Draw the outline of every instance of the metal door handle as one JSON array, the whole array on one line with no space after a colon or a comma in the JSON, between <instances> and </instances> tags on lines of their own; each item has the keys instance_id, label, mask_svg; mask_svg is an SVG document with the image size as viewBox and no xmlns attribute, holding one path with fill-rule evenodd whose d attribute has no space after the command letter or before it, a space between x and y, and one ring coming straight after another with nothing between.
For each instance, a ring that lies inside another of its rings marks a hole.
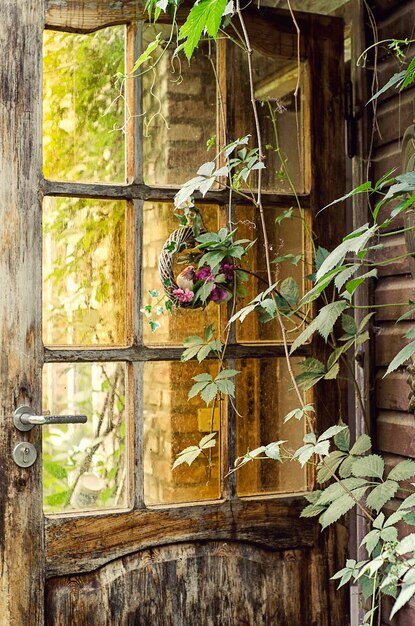
<instances>
[{"instance_id":1,"label":"metal door handle","mask_svg":"<svg viewBox=\"0 0 415 626\"><path fill-rule=\"evenodd\" d=\"M23 405L17 408L13 415L13 420L16 428L22 431L28 431L32 429L34 425L64 424L65 423L87 423L87 416L83 415L35 415L31 407Z\"/></svg>"}]
</instances>

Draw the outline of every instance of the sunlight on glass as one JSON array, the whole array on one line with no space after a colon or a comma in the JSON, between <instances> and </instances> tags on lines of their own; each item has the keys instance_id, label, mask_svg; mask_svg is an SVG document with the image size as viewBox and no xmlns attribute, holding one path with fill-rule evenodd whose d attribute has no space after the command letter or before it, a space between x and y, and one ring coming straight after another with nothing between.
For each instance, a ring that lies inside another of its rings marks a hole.
<instances>
[{"instance_id":1,"label":"sunlight on glass","mask_svg":"<svg viewBox=\"0 0 415 626\"><path fill-rule=\"evenodd\" d=\"M220 432L220 405L206 407L200 396L188 400L188 392L193 383L192 377L208 370L207 365L191 361L186 363L170 362L153 362L144 364L144 444L145 500L147 504L153 504L197 501L215 499L220 496L219 436L215 438L216 446L203 450L191 464L184 463L173 469L173 464L181 451L191 446L197 446L201 440L211 432ZM212 374L217 373L217 365L210 362L209 367Z\"/></svg>"},{"instance_id":2,"label":"sunlight on glass","mask_svg":"<svg viewBox=\"0 0 415 626\"><path fill-rule=\"evenodd\" d=\"M170 234L180 226L174 214L175 210L172 204L144 202L144 214L143 239L144 243L143 258L143 289L142 294L143 306L150 305L152 309L150 317L143 316L144 330L144 342L149 345L181 344L187 336L200 334L203 328L213 323L219 331L220 315L220 307L211 302L205 309L177 309L170 315L163 309L162 305L165 299L159 272L159 257L165 243ZM199 205L206 230L218 230L218 207ZM156 321L161 327L152 333L149 323L150 319ZM185 265L181 263L178 254L175 275L184 269ZM154 292L159 295L151 296L150 291Z\"/></svg>"},{"instance_id":3,"label":"sunlight on glass","mask_svg":"<svg viewBox=\"0 0 415 626\"><path fill-rule=\"evenodd\" d=\"M288 298L286 312L290 311L289 304L296 309L296 303L304 295L305 281L304 277L312 271L305 242L307 212L303 211L303 218L298 209L289 210L265 208L265 217L269 240L272 281L278 284L277 289ZM268 280L265 262L263 237L258 212L252 207L239 207L236 211L236 220L235 225L238 229L238 237L256 240L255 246L250 250L245 270L250 273L249 280L246 284L248 293L245 299L237 307L244 306L260 293L268 288ZM261 322L258 314L254 312L246 317L242 324L238 320L236 324L237 340L242 343L269 342L282 342L281 330L277 318ZM303 327L303 312L284 319L288 341L293 341Z\"/></svg>"},{"instance_id":4,"label":"sunlight on glass","mask_svg":"<svg viewBox=\"0 0 415 626\"><path fill-rule=\"evenodd\" d=\"M216 134L216 84L211 62L209 58L209 48L212 48L212 64L216 63L214 45L201 42L190 64L177 58L172 58L176 43L173 38L173 44L154 69L144 74L143 79L144 167L144 182L153 185L178 185L193 177L201 165L215 156L215 147L208 153L206 149L207 141ZM171 27L158 25L145 28L143 39L143 49L155 39L156 33L161 31L164 39L168 40ZM161 45L157 53L153 53L154 62L161 51Z\"/></svg>"},{"instance_id":5,"label":"sunlight on glass","mask_svg":"<svg viewBox=\"0 0 415 626\"><path fill-rule=\"evenodd\" d=\"M126 432L127 410L126 367L121 363L64 363L45 365L43 372L43 405L53 414L85 414L89 421L85 424L50 425L42 427L43 441L43 496L45 512L50 513L78 510L126 507L128 491Z\"/></svg>"},{"instance_id":6,"label":"sunlight on glass","mask_svg":"<svg viewBox=\"0 0 415 626\"><path fill-rule=\"evenodd\" d=\"M126 205L125 201L92 200L72 198L55 198L47 197L44 201L43 228L43 333L44 343L51 346L64 345L125 345L127 341L126 306Z\"/></svg>"},{"instance_id":7,"label":"sunlight on glass","mask_svg":"<svg viewBox=\"0 0 415 626\"><path fill-rule=\"evenodd\" d=\"M45 177L56 180L110 182L125 182L125 171L124 98L114 74L123 71L125 30L123 26L117 26L86 35L49 31L44 32L44 57L43 61L44 83L43 110L43 164Z\"/></svg>"},{"instance_id":8,"label":"sunlight on glass","mask_svg":"<svg viewBox=\"0 0 415 626\"><path fill-rule=\"evenodd\" d=\"M298 407L298 400L293 390L289 392L290 380L285 358L267 358L265 359L245 359L237 361L236 369L242 370L236 382L237 432L237 456L244 456L248 451L275 441L286 440L283 446L292 452L302 445L302 440L305 433L305 420L300 421L293 419L284 424L283 419L292 410ZM307 487L306 470L301 468L299 462L281 462L271 459L251 461L237 471L237 490L239 495L252 495L272 493L292 493L305 491ZM292 361L294 368L300 360L295 357Z\"/></svg>"}]
</instances>

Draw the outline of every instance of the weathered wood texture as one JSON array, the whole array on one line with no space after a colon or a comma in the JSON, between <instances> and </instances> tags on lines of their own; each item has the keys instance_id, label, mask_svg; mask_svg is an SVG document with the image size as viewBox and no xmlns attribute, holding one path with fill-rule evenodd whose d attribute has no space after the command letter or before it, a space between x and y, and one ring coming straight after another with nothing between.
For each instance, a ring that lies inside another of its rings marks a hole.
<instances>
[{"instance_id":1,"label":"weathered wood texture","mask_svg":"<svg viewBox=\"0 0 415 626\"><path fill-rule=\"evenodd\" d=\"M12 450L20 441L30 441L40 450L39 432L21 433L13 425L12 414L19 404L30 404L36 409L40 409L41 337L40 325L41 215L38 193L41 170L40 138L41 118L41 45L43 18L41 0L4 0L0 4L0 282L0 533L0 626L21 626L29 622L34 626L43 626L43 527L39 460L31 469L21 469L12 461Z\"/></svg>"},{"instance_id":2,"label":"weathered wood texture","mask_svg":"<svg viewBox=\"0 0 415 626\"><path fill-rule=\"evenodd\" d=\"M326 582L330 572L321 552L296 549L279 551L231 542L207 542L162 546L119 559L88 575L53 579L48 582L46 601L46 626L65 626L70 623L79 626L130 626L140 625L181 626L199 624L206 626L233 626L237 624L253 626L301 626L315 624L321 626L343 626L344 622L331 606L327 594ZM309 590L317 601L310 601ZM313 557L319 558L318 565Z\"/></svg>"},{"instance_id":3,"label":"weathered wood texture","mask_svg":"<svg viewBox=\"0 0 415 626\"><path fill-rule=\"evenodd\" d=\"M313 545L315 538L314 523L298 519L304 504L302 497L291 498L242 501L172 507L165 510L149 510L128 512L120 514L63 518L52 518L47 521L46 541L47 547L47 576L61 575L74 572L87 572L108 562L115 558L150 546L194 540L198 541L212 539L247 541L279 549Z\"/></svg>"}]
</instances>

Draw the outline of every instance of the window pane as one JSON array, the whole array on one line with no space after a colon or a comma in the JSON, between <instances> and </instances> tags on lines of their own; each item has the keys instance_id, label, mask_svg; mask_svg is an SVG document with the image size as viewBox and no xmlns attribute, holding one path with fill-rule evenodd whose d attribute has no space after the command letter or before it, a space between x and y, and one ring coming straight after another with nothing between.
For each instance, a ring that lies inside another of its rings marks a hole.
<instances>
[{"instance_id":1,"label":"window pane","mask_svg":"<svg viewBox=\"0 0 415 626\"><path fill-rule=\"evenodd\" d=\"M173 205L165 203L155 203L145 202L144 207L144 230L143 237L144 243L143 266L143 305L151 304L154 312L157 305L163 298L163 290L158 268L160 255L167 239L173 231L179 227L177 218L173 215L175 211ZM181 345L185 337L201 333L201 329L213 323L218 331L220 320L220 307L214 303L210 303L205 309L176 309L172 315L166 314L158 317L153 313L152 318L160 324L160 328L153 334L147 320L144 317L144 340L146 344L151 345L176 344ZM218 230L218 207L198 206L201 210L206 230ZM175 277L186 266L175 263L173 271ZM149 294L149 290L156 290L162 295L153 299Z\"/></svg>"},{"instance_id":2,"label":"window pane","mask_svg":"<svg viewBox=\"0 0 415 626\"><path fill-rule=\"evenodd\" d=\"M311 265L307 264L308 257L305 245L305 237L307 212L303 212L303 218L297 209L292 211L292 217L285 219L279 223L275 220L283 214L283 209L265 208L265 216L270 248L270 255L273 283L278 281L280 289L284 290L284 280L289 280L294 290L298 290L299 298L304 294L304 276L312 272ZM268 282L265 262L264 247L261 225L257 209L249 207L239 207L236 212L236 226L238 230L238 238L256 239L256 243L249 253L249 259L247 269L254 274L246 283L248 292L247 296L239 306L243 306L268 287ZM277 319L264 323L260 323L259 316L255 313L248 316L241 324L237 322L237 340L242 343L268 342L281 342L282 338L279 323ZM287 331L289 341L293 341L301 330L301 316L293 316L284 320ZM294 256L289 260L275 263L275 259L290 254Z\"/></svg>"},{"instance_id":3,"label":"window pane","mask_svg":"<svg viewBox=\"0 0 415 626\"><path fill-rule=\"evenodd\" d=\"M186 462L172 470L173 464L179 452L190 446L196 446L201 439L212 431L220 432L220 407L207 406L198 396L189 400L188 393L193 383L192 377L207 370L206 361L201 365L192 361L184 363L172 362L145 363L144 368L144 392L145 500L147 504L153 504L210 500L220 497L219 436L214 447L206 450L206 454L202 454L189 466ZM217 363L208 365L212 374L217 373Z\"/></svg>"},{"instance_id":4,"label":"window pane","mask_svg":"<svg viewBox=\"0 0 415 626\"><path fill-rule=\"evenodd\" d=\"M128 492L126 431L127 419L127 399L126 366L121 363L99 363L88 364L62 363L45 365L43 372L43 406L53 414L85 414L89 421L85 424L50 425L42 427L43 441L43 484L45 512L52 513L75 510L126 507Z\"/></svg>"},{"instance_id":5,"label":"window pane","mask_svg":"<svg viewBox=\"0 0 415 626\"><path fill-rule=\"evenodd\" d=\"M44 203L43 230L43 343L51 346L64 345L125 345L127 341L126 304L126 221L127 204L123 201L93 200L70 198L56 198L46 197Z\"/></svg>"},{"instance_id":6,"label":"window pane","mask_svg":"<svg viewBox=\"0 0 415 626\"><path fill-rule=\"evenodd\" d=\"M178 185L193 177L202 163L211 160L212 156L206 150L206 141L216 133L216 90L215 79L209 56L209 44L203 41L196 50L190 66L186 61L171 58L176 44L172 45L155 68L155 74L151 71L144 74L143 78L144 168L144 182L153 185ZM156 33L160 31L160 25L156 27L146 27L144 31L143 48L155 39ZM161 28L166 43L170 35L170 27ZM212 62L216 63L214 48L212 46Z\"/></svg>"},{"instance_id":7,"label":"window pane","mask_svg":"<svg viewBox=\"0 0 415 626\"><path fill-rule=\"evenodd\" d=\"M290 411L298 407L298 400L293 389L289 391L290 381L285 358L244 359L237 362L237 369L241 371L237 379L236 389L237 427L237 456L243 456L248 451L275 441L286 440L284 447L292 451L301 446L305 430L304 420L300 421L293 419L283 424L284 417ZM274 460L268 459L250 462L237 471L237 491L239 495L251 495L271 493L292 493L306 490L306 471L296 462L280 463ZM293 359L294 363L300 360Z\"/></svg>"},{"instance_id":8,"label":"window pane","mask_svg":"<svg viewBox=\"0 0 415 626\"><path fill-rule=\"evenodd\" d=\"M306 66L303 62L300 67L299 91L295 99L294 94L297 85L298 73L297 61L275 56L270 57L254 51L252 62L255 99L259 104L258 109L263 144L266 157L265 161L266 169L262 171L262 189L266 191L281 192L306 192L309 187L309 147L308 143L309 131L308 115L309 105L307 92ZM242 137L249 132L251 136L250 147L256 147L257 143L254 121L250 104L250 92L249 81L237 80L233 82L235 107L235 137ZM238 47L232 46L232 64L236 76L247 76L247 54Z\"/></svg>"},{"instance_id":9,"label":"window pane","mask_svg":"<svg viewBox=\"0 0 415 626\"><path fill-rule=\"evenodd\" d=\"M123 132L124 120L124 99L120 95L120 87L116 84L115 73L123 71L124 59L124 26L117 26L86 35L49 31L45 31L44 38L43 162L45 177L57 180L109 182L125 182L125 137Z\"/></svg>"}]
</instances>

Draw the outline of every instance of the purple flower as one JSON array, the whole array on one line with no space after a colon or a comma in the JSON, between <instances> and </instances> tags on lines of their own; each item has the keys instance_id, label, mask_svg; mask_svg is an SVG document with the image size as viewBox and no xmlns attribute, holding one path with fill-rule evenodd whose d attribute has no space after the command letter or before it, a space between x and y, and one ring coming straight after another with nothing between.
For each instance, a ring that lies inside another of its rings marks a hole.
<instances>
[{"instance_id":1,"label":"purple flower","mask_svg":"<svg viewBox=\"0 0 415 626\"><path fill-rule=\"evenodd\" d=\"M194 292L188 289L182 290L184 289L173 289L173 294L178 301L184 303L188 303L192 302L194 296Z\"/></svg>"},{"instance_id":2,"label":"purple flower","mask_svg":"<svg viewBox=\"0 0 415 626\"><path fill-rule=\"evenodd\" d=\"M195 274L196 280L204 280L209 282L213 282L214 278L211 267L209 266L203 266L200 270L196 271Z\"/></svg>"},{"instance_id":3,"label":"purple flower","mask_svg":"<svg viewBox=\"0 0 415 626\"><path fill-rule=\"evenodd\" d=\"M228 292L224 289L221 287L216 285L213 289L209 297L209 300L219 303L224 301L228 299Z\"/></svg>"},{"instance_id":4,"label":"purple flower","mask_svg":"<svg viewBox=\"0 0 415 626\"><path fill-rule=\"evenodd\" d=\"M234 264L229 262L223 261L220 265L220 271L225 275L225 279L228 281L233 281L234 279L234 274L235 268Z\"/></svg>"}]
</instances>

